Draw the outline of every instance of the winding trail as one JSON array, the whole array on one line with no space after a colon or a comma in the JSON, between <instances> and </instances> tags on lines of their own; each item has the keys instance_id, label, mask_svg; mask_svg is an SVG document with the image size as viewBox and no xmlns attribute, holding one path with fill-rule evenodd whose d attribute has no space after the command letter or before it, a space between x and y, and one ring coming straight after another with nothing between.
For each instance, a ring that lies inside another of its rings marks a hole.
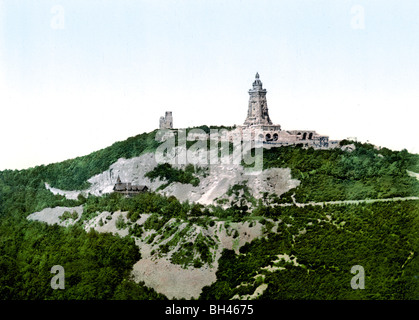
<instances>
[{"instance_id":1,"label":"winding trail","mask_svg":"<svg viewBox=\"0 0 419 320\"><path fill-rule=\"evenodd\" d=\"M294 193L291 197L293 201L293 203L278 204L280 205L278 206L293 206L302 207L310 205L315 206L333 205L346 204L372 203L377 202L401 201L414 200L419 200L419 197L416 196L404 197L385 198L381 199L372 199L350 200L331 201L323 202L315 202L301 203L297 203L295 199L295 195Z\"/></svg>"}]
</instances>

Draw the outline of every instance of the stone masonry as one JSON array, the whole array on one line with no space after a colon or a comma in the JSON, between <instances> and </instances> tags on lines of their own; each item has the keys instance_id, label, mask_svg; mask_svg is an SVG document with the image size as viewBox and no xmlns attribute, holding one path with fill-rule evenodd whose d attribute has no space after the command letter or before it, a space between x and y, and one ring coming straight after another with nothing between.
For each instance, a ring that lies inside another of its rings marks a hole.
<instances>
[{"instance_id":1,"label":"stone masonry","mask_svg":"<svg viewBox=\"0 0 419 320\"><path fill-rule=\"evenodd\" d=\"M272 146L276 146L302 144L307 147L324 148L328 148L337 146L339 141L329 140L328 136L321 135L312 130L282 130L280 124L273 124L269 116L266 96L267 90L263 89L259 74L257 72L253 84L253 88L249 90L249 100L247 117L243 125L238 128L242 133L246 131L257 131L264 144L268 144Z\"/></svg>"},{"instance_id":2,"label":"stone masonry","mask_svg":"<svg viewBox=\"0 0 419 320\"><path fill-rule=\"evenodd\" d=\"M159 129L173 129L173 119L172 112L170 111L166 111L165 114L165 116L160 117Z\"/></svg>"}]
</instances>

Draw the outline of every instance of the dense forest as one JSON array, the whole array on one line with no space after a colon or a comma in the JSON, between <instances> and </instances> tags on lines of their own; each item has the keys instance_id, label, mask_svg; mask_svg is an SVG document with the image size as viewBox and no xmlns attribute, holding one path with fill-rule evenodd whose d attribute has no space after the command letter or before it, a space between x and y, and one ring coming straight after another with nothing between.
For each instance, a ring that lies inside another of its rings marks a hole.
<instances>
[{"instance_id":1,"label":"dense forest","mask_svg":"<svg viewBox=\"0 0 419 320\"><path fill-rule=\"evenodd\" d=\"M137 284L129 277L133 265L140 257L138 249L131 238L121 238L92 231L87 234L79 224L67 229L27 220L26 216L47 207L64 206L76 206L87 202L82 196L77 200L68 200L62 196L54 195L45 188L45 182L64 189L81 189L88 186L87 179L107 168L120 157L131 158L154 148L158 145L154 138L155 132L136 136L85 156L45 166L39 166L25 170L6 170L0 172L0 299L161 299L166 298L141 284ZM50 284L53 274L49 271L53 265L62 265L66 271L66 290L52 290Z\"/></svg>"},{"instance_id":2,"label":"dense forest","mask_svg":"<svg viewBox=\"0 0 419 320\"><path fill-rule=\"evenodd\" d=\"M303 203L311 201L317 202L337 200L349 200L383 198L400 197L419 195L419 184L417 179L408 175L406 169L415 172L419 172L419 155L411 154L405 150L399 151L392 151L386 148L376 150L373 145L354 142L356 149L350 152L339 149L317 150L310 148L295 147L291 146L271 149L263 151L263 162L264 168L279 167L286 167L291 168L293 178L300 180L302 184L293 192L297 201ZM343 140L340 145L344 145L350 142Z\"/></svg>"},{"instance_id":3,"label":"dense forest","mask_svg":"<svg viewBox=\"0 0 419 320\"><path fill-rule=\"evenodd\" d=\"M203 289L201 299L230 299L237 294L252 294L261 283L269 284L260 299L419 299L419 260L417 255L419 247L419 206L417 201L407 201L353 205L327 206L323 208L318 206L294 207L278 207L268 215L275 220L282 220L277 231L266 238L257 239L241 248L238 255L230 250L224 250L217 273L217 282ZM365 270L365 290L353 290L350 285L353 275L350 271L353 265L361 265ZM284 253L297 258L298 266L285 261L275 262L277 255ZM264 267L274 265L285 269L275 272L266 271Z\"/></svg>"},{"instance_id":4,"label":"dense forest","mask_svg":"<svg viewBox=\"0 0 419 320\"><path fill-rule=\"evenodd\" d=\"M2 219L0 226L1 238L0 257L0 299L134 299L158 299L163 297L141 284L137 284L129 278L129 273L133 264L140 259L140 254L132 239L128 237L122 238L115 237L108 233L99 233L92 230L87 233L80 227L61 228L56 225L52 226L37 222L33 222L17 219ZM65 270L65 290L52 290L50 284L53 275L50 271L53 265L62 265Z\"/></svg>"},{"instance_id":5,"label":"dense forest","mask_svg":"<svg viewBox=\"0 0 419 320\"><path fill-rule=\"evenodd\" d=\"M64 190L86 189L90 177L105 170L121 157L130 158L155 150L159 143L155 141L155 131L133 137L86 156L24 170L0 170L0 299L166 299L163 295L132 280L130 274L133 264L142 257L132 237L142 235L145 230L161 230L171 218L205 226L215 219L226 221L260 221L265 227L266 235L243 246L238 255L233 251L225 250L220 258L217 281L203 290L200 299L230 299L237 295L252 294L259 285L266 284L266 289L258 299L419 299L419 205L417 200L350 205L304 206L280 206L291 201L292 194L299 203L415 196L419 196L419 181L407 174L407 170L419 173L419 156L404 151L379 150L368 144L355 143L356 149L350 152L339 149L317 150L300 146L275 148L263 152L264 168L290 167L293 178L301 181L300 186L279 197L266 194L263 201L248 200L253 206L242 205L238 202L225 209L217 205L207 206L186 202L151 192L128 198L115 194L71 200L53 194L45 188L45 182ZM85 232L82 223L103 211L113 212L118 210L127 211L129 222L134 223L142 213L150 213L151 217L142 228L131 225L128 236L124 238L94 231ZM67 228L26 220L27 215L45 208L60 206L72 207L83 205L83 215L77 224ZM165 164L148 173L150 178L159 178L171 182L199 184L197 168L188 167L181 171ZM195 267L212 260L208 254L211 243L203 239L175 256L175 263L188 265L188 250L195 250L201 253L202 261L192 261ZM351 275L350 270L354 264L365 267L366 279L366 290L352 290L350 286ZM50 281L53 275L50 270L53 265L63 265L66 271L66 290L51 290ZM298 265L277 259L282 253L296 258ZM233 186L229 191L232 195L246 186ZM269 266L279 267L278 271L270 272L265 269ZM210 127L199 127L209 132ZM355 142L343 141L342 145Z\"/></svg>"}]
</instances>

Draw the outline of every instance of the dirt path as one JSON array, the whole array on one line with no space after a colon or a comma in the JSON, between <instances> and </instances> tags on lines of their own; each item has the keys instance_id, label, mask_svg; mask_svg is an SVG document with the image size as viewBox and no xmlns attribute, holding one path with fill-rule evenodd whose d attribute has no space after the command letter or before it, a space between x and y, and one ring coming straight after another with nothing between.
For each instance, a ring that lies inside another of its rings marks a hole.
<instances>
[{"instance_id":1,"label":"dirt path","mask_svg":"<svg viewBox=\"0 0 419 320\"><path fill-rule=\"evenodd\" d=\"M293 206L302 207L310 205L317 206L331 205L348 204L370 203L379 202L399 201L414 200L419 200L419 197L414 196L406 197L396 197L392 198L376 199L372 199L350 200L333 201L321 202L315 202L301 203L297 203L295 200L294 193L291 197L293 201L293 203L278 204L280 205L278 206Z\"/></svg>"}]
</instances>

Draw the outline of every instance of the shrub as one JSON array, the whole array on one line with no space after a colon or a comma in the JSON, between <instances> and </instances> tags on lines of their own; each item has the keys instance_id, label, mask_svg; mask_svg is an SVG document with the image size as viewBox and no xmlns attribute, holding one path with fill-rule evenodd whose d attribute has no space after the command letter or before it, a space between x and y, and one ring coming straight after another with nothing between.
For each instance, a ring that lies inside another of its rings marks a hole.
<instances>
[{"instance_id":1,"label":"shrub","mask_svg":"<svg viewBox=\"0 0 419 320\"><path fill-rule=\"evenodd\" d=\"M126 224L124 219L122 215L123 214L119 215L115 223L116 228L120 230L121 229L123 229L127 227L127 224Z\"/></svg>"},{"instance_id":2,"label":"shrub","mask_svg":"<svg viewBox=\"0 0 419 320\"><path fill-rule=\"evenodd\" d=\"M157 178L164 180L166 180L169 184L173 182L179 182L185 184L191 184L196 187L200 182L199 178L195 177L193 173L192 173L195 169L189 165L183 170L174 168L168 163L158 164L152 171L147 172L145 176L149 178L153 181Z\"/></svg>"},{"instance_id":3,"label":"shrub","mask_svg":"<svg viewBox=\"0 0 419 320\"><path fill-rule=\"evenodd\" d=\"M77 211L74 210L71 214L69 211L64 211L64 213L59 217L60 221L65 221L69 219L77 220L76 219L78 218L78 214Z\"/></svg>"}]
</instances>

